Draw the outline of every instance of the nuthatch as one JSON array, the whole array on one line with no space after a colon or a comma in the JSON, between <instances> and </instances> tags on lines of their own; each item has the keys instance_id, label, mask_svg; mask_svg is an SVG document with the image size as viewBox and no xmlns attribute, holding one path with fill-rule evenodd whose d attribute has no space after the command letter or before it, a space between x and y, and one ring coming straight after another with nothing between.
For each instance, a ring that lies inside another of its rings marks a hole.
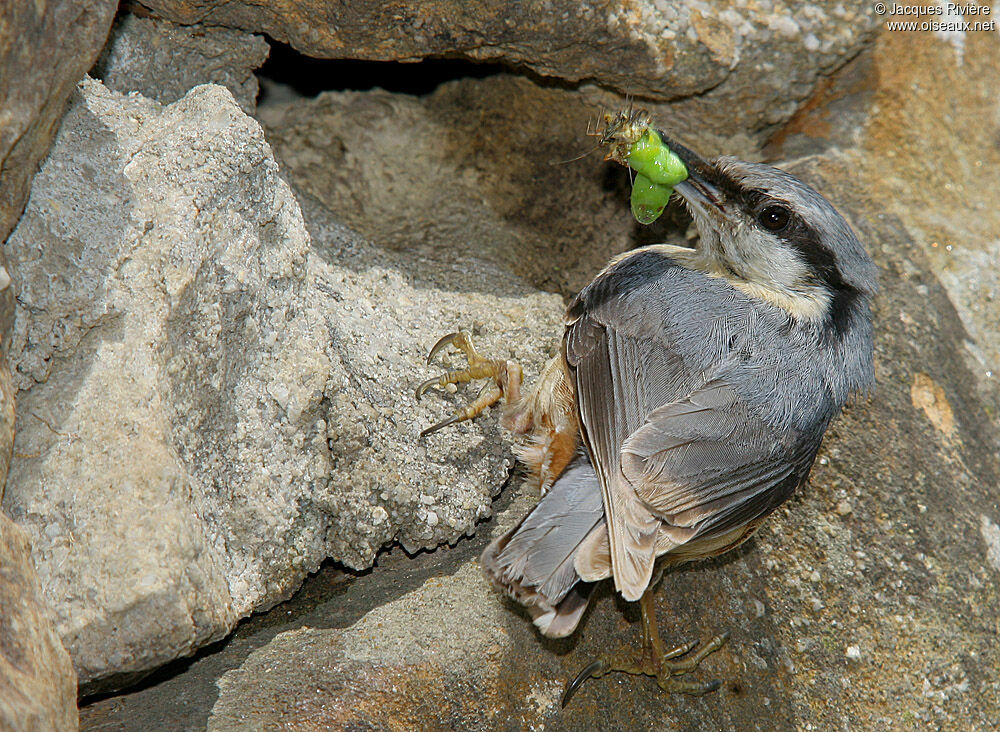
<instances>
[{"instance_id":1,"label":"nuthatch","mask_svg":"<svg viewBox=\"0 0 1000 732\"><path fill-rule=\"evenodd\" d=\"M567 310L561 353L548 364L531 394L520 396L520 369L512 362L481 358L463 333L444 337L431 354L452 343L466 352L471 368L429 380L419 388L489 376L497 385L476 404L433 428L473 416L502 393L508 397L505 426L528 437L517 453L543 491L538 505L513 529L492 543L481 556L482 569L497 586L527 608L540 632L549 637L563 637L575 631L596 581L610 578L625 600L642 602L643 651L631 660L611 655L588 666L568 688L564 702L586 678L616 671L654 676L663 690L703 693L720 685L680 679L726 640L723 634L692 654L693 643L664 652L656 629L651 592L655 569L724 553L748 539L766 517L806 481L826 428L852 393L868 391L874 380L870 302L876 291L876 267L846 221L823 196L794 176L770 166L723 157L709 162L659 133L687 168L688 178L676 185L701 237L695 249L664 244L642 247L619 256L573 299ZM608 157L621 161L621 150L649 120L630 109L606 120L602 142L612 149Z\"/></svg>"}]
</instances>

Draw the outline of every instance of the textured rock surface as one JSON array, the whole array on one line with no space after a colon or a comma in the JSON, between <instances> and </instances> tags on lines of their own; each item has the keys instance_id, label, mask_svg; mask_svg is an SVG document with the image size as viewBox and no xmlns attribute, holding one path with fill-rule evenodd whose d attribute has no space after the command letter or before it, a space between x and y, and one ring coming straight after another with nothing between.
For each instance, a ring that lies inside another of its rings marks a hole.
<instances>
[{"instance_id":1,"label":"textured rock surface","mask_svg":"<svg viewBox=\"0 0 1000 732\"><path fill-rule=\"evenodd\" d=\"M474 563L465 563L453 575L430 578L417 589L370 612L348 629L318 629L305 627L280 634L249 656L242 666L219 679L219 697L206 728L212 731L322 724L329 729L361 728L458 729L494 729L499 708L476 708L475 702L498 694L504 651L511 647L503 607L491 594ZM523 723L539 722L551 715L560 690L557 684L543 681L535 703L545 701L535 718L521 716ZM289 693L295 686L308 693Z\"/></svg>"},{"instance_id":2,"label":"textured rock surface","mask_svg":"<svg viewBox=\"0 0 1000 732\"><path fill-rule=\"evenodd\" d=\"M46 166L37 177L29 208L9 243L20 295L12 345L22 424L3 508L32 535L41 582L58 615L58 627L86 690L106 676L147 670L225 635L239 617L283 599L328 555L355 568L369 567L381 545L396 539L412 550L456 540L490 512L490 498L504 482L510 461L491 419L453 431L450 440L417 441L419 429L446 415L463 395L412 402L412 385L428 373L422 358L439 333L480 323L482 349L522 358L533 373L555 345L560 309L557 298L533 293L513 278L471 257L457 258L452 272L407 254L384 256L312 207L312 243L296 201L282 180L258 124L244 115L224 88L207 84L166 108L140 96L125 97L90 79L81 87Z\"/></svg>"},{"instance_id":3,"label":"textured rock surface","mask_svg":"<svg viewBox=\"0 0 1000 732\"><path fill-rule=\"evenodd\" d=\"M851 407L827 437L809 486L764 526L756 540L723 559L667 574L657 595L665 637L683 640L729 626L733 642L705 663L704 674L727 680L718 694L700 699L663 696L651 683L615 678L588 683L566 711L555 710L561 684L605 649L636 636L605 589L575 638L557 643L540 641L523 615L489 610L482 589L470 566L489 532L500 531L524 511L531 497L519 496L497 522L452 550L394 564L389 556L378 572L335 587L323 572L294 601L242 627L228 646L161 685L84 711L85 726L97 727L189 700L191 724L229 730L248 724L321 727L332 717L342 726L389 728L413 724L411 699L427 728L666 729L993 729L999 715L1000 539L997 388L990 303L992 274L968 268L992 247L1000 227L992 196L1000 185L994 86L1000 67L1000 41L995 34L967 35L960 57L954 45L931 34L886 34L813 98L775 141L771 152L830 196L853 222L881 267L883 291L876 304L878 388L872 400ZM465 655L454 652L456 637L468 644Z\"/></svg>"},{"instance_id":4,"label":"textured rock surface","mask_svg":"<svg viewBox=\"0 0 1000 732\"><path fill-rule=\"evenodd\" d=\"M642 0L626 3L557 1L542 3L470 3L459 0L436 0L432 2L354 2L349 9L321 0L217 3L213 0L142 0L142 4L175 22L212 24L265 32L310 56L378 60L413 60L429 56L458 55L482 61L500 61L571 82L592 81L656 101L703 94L709 103L693 105L702 123L724 127L728 133L755 129L785 121L822 76L856 53L874 28L875 17L869 3L822 1L803 6L791 3L729 2L723 7L694 0L668 3L661 0Z\"/></svg>"},{"instance_id":5,"label":"textured rock surface","mask_svg":"<svg viewBox=\"0 0 1000 732\"><path fill-rule=\"evenodd\" d=\"M353 229L382 244L440 260L470 250L546 289L568 292L581 288L611 255L625 249L637 228L627 215L627 176L603 164L597 154L576 162L565 162L594 146L584 133L606 96L541 87L525 79L506 75L447 83L426 98L380 91L325 93L314 99L260 107L259 116L277 156L298 189L309 192Z\"/></svg>"},{"instance_id":6,"label":"textured rock surface","mask_svg":"<svg viewBox=\"0 0 1000 732\"><path fill-rule=\"evenodd\" d=\"M64 649L54 628L54 614L42 594L38 578L30 558L30 548L27 533L0 513L0 730L76 730L78 723L76 700L76 679L68 653Z\"/></svg>"},{"instance_id":7,"label":"textured rock surface","mask_svg":"<svg viewBox=\"0 0 1000 732\"><path fill-rule=\"evenodd\" d=\"M0 477L5 481L12 456L14 440L16 399L12 376L5 355L0 355ZM5 482L0 482L0 502L3 498Z\"/></svg>"},{"instance_id":8,"label":"textured rock surface","mask_svg":"<svg viewBox=\"0 0 1000 732\"><path fill-rule=\"evenodd\" d=\"M1000 216L992 202L1000 168L996 122L982 123L995 107L995 78L1000 65L1000 43L994 34L967 34L964 57L946 40L931 34L883 33L873 51L854 62L808 105L775 145L774 154L817 153L797 168L819 182L848 211L882 269L883 293L877 302L877 394L873 406L836 426L828 442L827 462L817 467L812 483L838 515L823 521L805 500L790 511L793 531L773 531L769 560L804 579L782 609L799 627L780 625L784 643L797 647L794 699L802 717L823 728L839 725L845 717L860 727L947 727L988 730L1000 713L1000 685L991 670L1000 662L1000 648L995 633L1000 595L1000 564L995 559L998 506L1000 423L996 353L1000 343L995 326L995 273L969 266L989 250L1000 232ZM943 161L947 171L927 176L930 161ZM848 670L848 683L836 676L838 667ZM791 614L795 596L806 608Z\"/></svg>"},{"instance_id":9,"label":"textured rock surface","mask_svg":"<svg viewBox=\"0 0 1000 732\"><path fill-rule=\"evenodd\" d=\"M268 44L262 37L231 29L206 27L181 27L165 21L123 13L114 24L107 44L91 73L111 89L125 93L135 91L164 104L172 103L186 94L192 87L206 83L215 83L228 88L244 111L251 115L255 109L259 83L253 72L263 64L269 52Z\"/></svg>"},{"instance_id":10,"label":"textured rock surface","mask_svg":"<svg viewBox=\"0 0 1000 732\"><path fill-rule=\"evenodd\" d=\"M0 242L5 239L15 224L28 195L31 178L47 151L74 86L96 59L107 36L117 4L114 0L57 0L47 3L5 3L0 11L0 66L4 71L4 82L0 84ZM3 332L10 326L9 318L5 318Z\"/></svg>"},{"instance_id":11,"label":"textured rock surface","mask_svg":"<svg viewBox=\"0 0 1000 732\"><path fill-rule=\"evenodd\" d=\"M4 242L16 223L28 197L32 177L48 150L74 86L94 61L107 35L117 4L114 0L87 2L80 0L56 0L49 3L4 3L0 9L0 68L3 72L0 82L0 243ZM9 332L14 319L15 299L4 248L0 245L0 499L14 440L14 393L7 358Z\"/></svg>"}]
</instances>

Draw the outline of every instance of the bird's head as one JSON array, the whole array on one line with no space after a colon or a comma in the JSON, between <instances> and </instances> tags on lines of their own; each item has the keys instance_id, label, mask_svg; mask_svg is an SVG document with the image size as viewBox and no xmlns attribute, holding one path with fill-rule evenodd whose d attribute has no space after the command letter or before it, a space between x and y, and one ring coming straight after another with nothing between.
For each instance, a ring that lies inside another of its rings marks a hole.
<instances>
[{"instance_id":1,"label":"bird's head","mask_svg":"<svg viewBox=\"0 0 1000 732\"><path fill-rule=\"evenodd\" d=\"M709 162L661 133L665 142L684 161L690 177L674 187L685 201L701 237L693 263L714 276L725 278L745 293L776 305L802 320L835 318L844 303L870 299L876 292L876 267L847 222L823 196L794 176L770 166L723 157Z\"/></svg>"}]
</instances>

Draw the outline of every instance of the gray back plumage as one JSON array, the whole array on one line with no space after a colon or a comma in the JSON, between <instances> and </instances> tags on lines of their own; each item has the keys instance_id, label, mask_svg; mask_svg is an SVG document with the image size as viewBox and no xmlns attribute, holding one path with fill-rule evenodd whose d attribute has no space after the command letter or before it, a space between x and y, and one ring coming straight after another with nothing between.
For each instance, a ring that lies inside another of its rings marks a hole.
<instances>
[{"instance_id":1,"label":"gray back plumage","mask_svg":"<svg viewBox=\"0 0 1000 732\"><path fill-rule=\"evenodd\" d=\"M626 335L660 349L664 356L634 366L634 376L650 384L645 390L655 399L636 407L644 419L648 411L684 396L722 371L740 397L774 428L823 429L853 391L864 390L873 382L873 356L868 298L861 298L846 316L851 322L841 339L831 340L822 323L798 323L784 311L743 294L725 282L678 265L660 252L652 249L632 255L584 289L570 306L570 317L582 318L567 330L567 353L574 354L578 342L597 339L594 328L608 328L620 337ZM600 401L610 403L608 394Z\"/></svg>"}]
</instances>

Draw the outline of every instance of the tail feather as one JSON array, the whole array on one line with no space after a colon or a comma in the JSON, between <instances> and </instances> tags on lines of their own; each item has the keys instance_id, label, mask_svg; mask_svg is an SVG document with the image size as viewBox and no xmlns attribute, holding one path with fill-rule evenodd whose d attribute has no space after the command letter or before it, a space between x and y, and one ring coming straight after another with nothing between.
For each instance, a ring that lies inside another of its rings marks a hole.
<instances>
[{"instance_id":1,"label":"tail feather","mask_svg":"<svg viewBox=\"0 0 1000 732\"><path fill-rule=\"evenodd\" d=\"M604 521L602 494L596 474L586 458L581 457L573 462L520 524L486 548L481 559L482 567L492 582L514 599L526 606L542 633L550 637L564 637L574 630L589 600L591 585L583 584L574 566L575 554L582 541Z\"/></svg>"}]
</instances>

